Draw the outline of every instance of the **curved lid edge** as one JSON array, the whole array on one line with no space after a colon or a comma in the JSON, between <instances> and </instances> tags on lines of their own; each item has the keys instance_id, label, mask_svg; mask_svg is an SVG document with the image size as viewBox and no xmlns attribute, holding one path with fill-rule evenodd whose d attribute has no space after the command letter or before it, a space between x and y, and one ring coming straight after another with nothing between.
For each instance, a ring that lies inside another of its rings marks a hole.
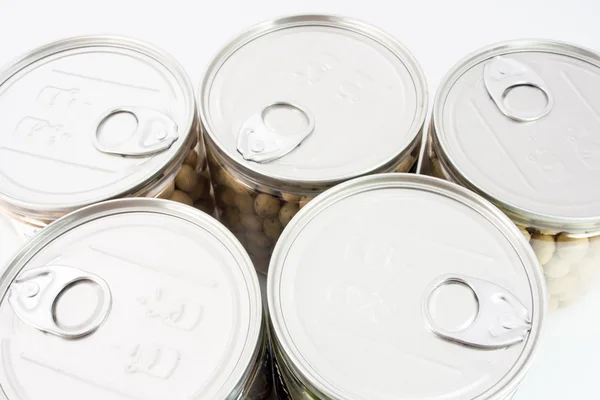
<instances>
[{"instance_id":1,"label":"curved lid edge","mask_svg":"<svg viewBox=\"0 0 600 400\"><path fill-rule=\"evenodd\" d=\"M73 37L52 42L38 47L11 60L0 69L0 87L15 74L46 57L65 51L81 48L103 46L118 48L138 52L155 60L171 72L179 84L184 94L188 117L181 131L186 133L185 141L171 160L162 167L166 168L175 160L182 159L189 146L196 139L192 137L196 132L197 116L197 110L193 86L189 77L183 67L166 51L140 40L123 36L87 35ZM89 205L89 203L69 205L63 208L47 207L32 203L24 202L5 196L0 192L0 201L10 212L15 214L39 219L45 221L51 221L63 216L68 213ZM96 200L95 203L108 200L137 192L161 175L163 170L159 170L147 174L135 187L131 187L127 192L114 193Z\"/></svg>"},{"instance_id":2,"label":"curved lid edge","mask_svg":"<svg viewBox=\"0 0 600 400\"><path fill-rule=\"evenodd\" d=\"M293 14L273 19L267 20L252 26L239 33L220 49L212 59L205 71L197 92L198 109L203 133L207 135L231 165L235 166L242 175L252 177L260 181L287 181L294 185L309 186L321 186L330 187L353 178L370 173L381 172L386 172L385 167L397 164L399 157L403 158L410 154L420 139L428 112L429 102L429 93L424 72L414 56L403 44L390 34L378 28L360 20L332 14ZM406 67L415 83L415 87L419 101L414 121L410 129L410 142L407 147L393 157L380 163L369 171L361 171L351 176L344 176L334 180L317 180L311 181L291 179L279 176L265 174L252 167L250 163L240 164L232 152L223 147L216 134L206 122L210 120L207 108L208 103L207 98L210 93L212 82L222 66L232 54L248 43L262 36L278 30L308 25L336 27L364 35L382 45L399 58Z\"/></svg>"},{"instance_id":3,"label":"curved lid edge","mask_svg":"<svg viewBox=\"0 0 600 400\"><path fill-rule=\"evenodd\" d=\"M262 299L259 281L250 257L236 237L224 226L212 217L200 211L188 206L168 200L148 198L128 198L108 201L86 207L62 217L38 233L17 252L0 275L0 301L4 301L4 297L13 281L32 258L48 244L62 235L80 226L92 221L113 215L138 212L147 213L155 213L178 218L185 222L192 223L206 230L216 237L232 254L244 278L248 292L250 319L243 352L238 360L235 368L225 384L219 389L217 400L227 400L232 393L242 392L245 378L252 372L253 362L261 350L261 343L263 331L263 318ZM0 390L0 399L4 399L3 394Z\"/></svg>"},{"instance_id":4,"label":"curved lid edge","mask_svg":"<svg viewBox=\"0 0 600 400\"><path fill-rule=\"evenodd\" d=\"M521 39L499 42L477 50L458 61L443 78L435 95L433 105L429 130L438 157L443 158L444 165L449 169L450 175L462 185L469 188L493 203L518 223L539 228L573 231L586 231L600 229L600 215L590 218L559 218L525 209L492 197L471 182L458 165L453 162L446 151L448 147L444 141L443 113L447 96L454 85L463 74L479 63L496 55L509 53L535 51L547 52L579 58L593 64L600 64L600 54L590 49L560 41L541 39Z\"/></svg>"},{"instance_id":5,"label":"curved lid edge","mask_svg":"<svg viewBox=\"0 0 600 400\"><path fill-rule=\"evenodd\" d=\"M285 353L287 359L299 376L315 390L332 399L344 399L337 388L331 386L316 373L298 351L287 329L281 306L281 279L287 254L295 239L308 223L322 211L348 196L367 191L388 188L402 188L427 191L454 199L478 211L493 223L504 234L523 261L530 283L533 301L532 312L532 326L527 342L516 366L498 383L481 397L487 400L500 400L513 391L528 371L536 351L542 329L547 306L545 281L537 257L515 224L497 208L479 195L453 183L436 178L420 175L401 173L390 173L354 179L329 190L317 197L301 210L284 231L276 245L271 260L267 285L268 306L274 338Z\"/></svg>"}]
</instances>

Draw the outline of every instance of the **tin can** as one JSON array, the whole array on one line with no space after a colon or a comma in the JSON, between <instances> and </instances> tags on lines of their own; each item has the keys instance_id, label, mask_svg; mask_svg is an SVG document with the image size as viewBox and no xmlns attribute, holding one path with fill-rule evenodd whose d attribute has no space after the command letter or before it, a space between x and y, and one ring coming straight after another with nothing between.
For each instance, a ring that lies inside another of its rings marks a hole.
<instances>
[{"instance_id":1,"label":"tin can","mask_svg":"<svg viewBox=\"0 0 600 400\"><path fill-rule=\"evenodd\" d=\"M596 105L600 86L600 55L569 44L547 41L522 40L497 44L478 51L459 63L447 76L436 95L428 145L428 152L434 175L456 182L484 196L511 217L531 243L546 276L551 310L573 304L591 287L596 286L600 268L600 194L596 188L600 172L600 111Z\"/></svg>"},{"instance_id":2,"label":"tin can","mask_svg":"<svg viewBox=\"0 0 600 400\"><path fill-rule=\"evenodd\" d=\"M29 241L14 258L0 279L0 356L3 361L0 367L0 400L30 400L56 398L100 400L129 398L134 399L237 399L242 398L267 399L272 389L270 362L258 279L248 254L230 232L213 218L193 208L165 200L136 198L114 200L83 208L56 221Z\"/></svg>"},{"instance_id":3,"label":"tin can","mask_svg":"<svg viewBox=\"0 0 600 400\"><path fill-rule=\"evenodd\" d=\"M419 66L410 53L391 36L365 23L340 17L321 15L299 15L269 21L250 28L226 45L209 66L199 92L200 116L212 179L221 221L233 231L248 249L259 272L266 273L272 249L283 229L300 209L322 191L348 179L374 173L411 170L417 159L428 102L425 79Z\"/></svg>"},{"instance_id":4,"label":"tin can","mask_svg":"<svg viewBox=\"0 0 600 400\"><path fill-rule=\"evenodd\" d=\"M546 307L544 279L533 251L514 224L498 209L478 195L450 182L413 174L382 174L349 181L325 192L299 213L286 229L275 248L269 271L267 292L281 398L347 400L419 399L504 400L510 398L527 372L537 348Z\"/></svg>"},{"instance_id":5,"label":"tin can","mask_svg":"<svg viewBox=\"0 0 600 400\"><path fill-rule=\"evenodd\" d=\"M192 205L211 213L214 209L203 143L198 140L199 130L193 87L181 66L163 51L137 41L115 37L80 37L60 41L36 49L18 59L0 74L0 210L13 218L18 230L28 237L47 224L72 211L108 199L143 196L168 198Z\"/></svg>"}]
</instances>

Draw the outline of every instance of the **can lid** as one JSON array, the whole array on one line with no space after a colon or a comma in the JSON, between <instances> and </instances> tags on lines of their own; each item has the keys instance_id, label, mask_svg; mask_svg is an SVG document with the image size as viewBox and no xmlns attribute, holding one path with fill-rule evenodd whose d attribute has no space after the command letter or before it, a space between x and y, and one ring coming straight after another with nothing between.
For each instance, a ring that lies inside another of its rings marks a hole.
<instances>
[{"instance_id":1,"label":"can lid","mask_svg":"<svg viewBox=\"0 0 600 400\"><path fill-rule=\"evenodd\" d=\"M247 253L231 233L211 217L192 208L166 200L148 199L125 199L102 203L85 208L60 219L43 230L27 243L10 264L0 280L0 348L0 399L29 400L54 398L99 400L128 398L133 399L201 398L228 399L238 395L260 348L262 308L258 279Z\"/></svg>"},{"instance_id":2,"label":"can lid","mask_svg":"<svg viewBox=\"0 0 600 400\"><path fill-rule=\"evenodd\" d=\"M537 344L545 308L545 291L542 274L532 250L515 225L495 207L477 195L457 185L430 177L402 174L385 174L353 180L329 190L302 209L286 229L276 246L271 263L267 294L275 338L295 371L320 396L338 400L429 399L503 399L515 387L526 372Z\"/></svg>"},{"instance_id":3,"label":"can lid","mask_svg":"<svg viewBox=\"0 0 600 400\"><path fill-rule=\"evenodd\" d=\"M231 42L220 52L210 66L202 83L199 96L201 119L207 135L229 159L245 172L259 178L326 185L387 168L413 149L420 137L428 104L425 77L413 56L391 36L367 24L346 18L323 15L298 15L270 21L251 28Z\"/></svg>"},{"instance_id":4,"label":"can lid","mask_svg":"<svg viewBox=\"0 0 600 400\"><path fill-rule=\"evenodd\" d=\"M0 205L20 215L50 220L87 205L137 192L160 175L191 146L195 111L193 87L183 69L164 52L134 40L112 37L81 37L56 42L37 49L20 58L0 74Z\"/></svg>"},{"instance_id":5,"label":"can lid","mask_svg":"<svg viewBox=\"0 0 600 400\"><path fill-rule=\"evenodd\" d=\"M472 188L515 216L534 226L564 230L592 229L600 226L600 191L596 184L600 177L600 109L596 106L600 100L600 55L565 43L525 40L497 44L481 50L464 59L449 73L437 94L434 106L433 123L439 156L460 182Z\"/></svg>"}]
</instances>

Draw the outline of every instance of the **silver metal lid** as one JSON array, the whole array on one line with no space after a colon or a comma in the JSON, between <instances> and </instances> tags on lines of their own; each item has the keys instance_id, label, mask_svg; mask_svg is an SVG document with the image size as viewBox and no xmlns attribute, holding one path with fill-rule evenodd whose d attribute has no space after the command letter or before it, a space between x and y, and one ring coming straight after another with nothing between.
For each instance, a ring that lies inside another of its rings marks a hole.
<instances>
[{"instance_id":1,"label":"silver metal lid","mask_svg":"<svg viewBox=\"0 0 600 400\"><path fill-rule=\"evenodd\" d=\"M112 37L80 37L56 42L37 49L21 57L0 74L0 187L0 206L18 214L48 220L93 203L137 192L163 172L174 161L182 157L194 138L195 104L193 88L183 69L166 53L134 40Z\"/></svg>"},{"instance_id":2,"label":"silver metal lid","mask_svg":"<svg viewBox=\"0 0 600 400\"><path fill-rule=\"evenodd\" d=\"M271 262L267 290L269 308L276 339L297 374L319 396L339 400L425 399L434 400L504 399L526 373L537 345L546 305L543 277L534 253L516 226L495 207L477 195L457 185L428 177L404 174L385 174L353 180L329 190L302 209L286 229L276 246Z\"/></svg>"},{"instance_id":3,"label":"silver metal lid","mask_svg":"<svg viewBox=\"0 0 600 400\"><path fill-rule=\"evenodd\" d=\"M292 182L328 185L368 173L384 170L415 147L420 137L427 109L427 89L423 73L412 55L391 36L365 23L340 17L321 15L300 15L269 21L251 28L229 43L217 56L210 66L201 85L199 99L202 124L208 136L228 159L247 174L259 180L275 179Z\"/></svg>"},{"instance_id":4,"label":"silver metal lid","mask_svg":"<svg viewBox=\"0 0 600 400\"><path fill-rule=\"evenodd\" d=\"M0 280L0 399L18 400L55 399L221 399L237 398L257 356L261 337L262 305L258 279L248 256L234 236L213 218L192 208L166 200L146 199L126 199L107 202L85 208L60 219L36 235L18 254Z\"/></svg>"},{"instance_id":5,"label":"silver metal lid","mask_svg":"<svg viewBox=\"0 0 600 400\"><path fill-rule=\"evenodd\" d=\"M535 226L563 230L584 230L600 227L600 189L597 184L600 176L600 55L565 43L527 40L496 44L472 54L458 64L446 77L437 94L434 106L433 124L439 156L458 181L474 189L524 222Z\"/></svg>"}]
</instances>

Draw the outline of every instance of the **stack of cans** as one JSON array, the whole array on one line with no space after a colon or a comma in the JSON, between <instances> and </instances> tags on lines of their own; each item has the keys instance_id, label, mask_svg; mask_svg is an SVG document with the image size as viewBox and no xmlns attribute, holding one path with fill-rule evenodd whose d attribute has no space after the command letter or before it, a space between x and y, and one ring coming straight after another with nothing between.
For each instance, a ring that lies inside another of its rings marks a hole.
<instances>
[{"instance_id":1,"label":"stack of cans","mask_svg":"<svg viewBox=\"0 0 600 400\"><path fill-rule=\"evenodd\" d=\"M429 100L425 76L411 53L392 36L363 22L329 15L298 15L265 22L246 30L225 46L209 65L196 96L184 69L166 53L145 43L118 37L79 37L43 46L18 59L0 74L0 400L83 399L140 399L507 400L513 397L534 361L547 311L576 308L596 288L600 265L600 192L594 184L600 175L600 55L576 46L548 41L515 41L492 45L465 58L445 77L435 98L428 135L425 129ZM267 308L263 308L259 279L266 278Z\"/></svg>"}]
</instances>

